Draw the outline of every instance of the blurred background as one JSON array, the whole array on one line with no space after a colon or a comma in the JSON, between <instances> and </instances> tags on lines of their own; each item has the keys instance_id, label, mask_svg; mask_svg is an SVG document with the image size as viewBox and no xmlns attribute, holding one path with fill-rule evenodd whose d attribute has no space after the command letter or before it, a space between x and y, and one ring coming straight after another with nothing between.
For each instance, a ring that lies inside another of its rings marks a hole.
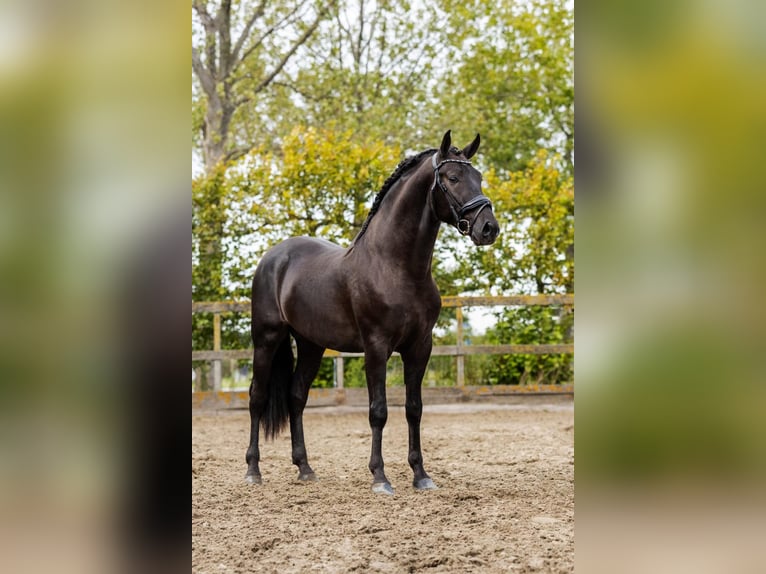
<instances>
[{"instance_id":1,"label":"blurred background","mask_svg":"<svg viewBox=\"0 0 766 574\"><path fill-rule=\"evenodd\" d=\"M255 91L293 45L266 42L269 51L242 69L242 113L220 157L245 166L255 155L281 162L304 145L323 153L387 160L368 174L375 184L407 153L434 146L448 126L462 146L479 130L484 140L479 156L492 197L523 209L519 196L544 192L569 215L572 170L576 172L578 261L576 340L576 516L578 569L589 572L756 572L766 561L762 548L766 418L763 226L766 39L761 32L765 7L754 2L619 2L579 2L576 7L577 152L575 161L572 93L541 72L564 63L535 42L535 31L565 23L561 46L568 46L572 3L518 2L386 6L380 2L377 28L401 40L401 69L431 74L404 91L378 74L368 76L381 98L364 104L382 119L377 132L334 107L350 100L367 64L352 42L359 5L307 3L292 31L299 41L325 8L345 9L339 28L317 24L312 33L339 47L338 53L297 51L311 66L284 64L264 99ZM215 189L262 189L263 170L219 172L208 163L222 139L205 140L206 92L192 68L192 162L189 158L189 39L204 65L205 21L184 2L5 2L0 9L0 495L0 570L12 572L168 571L188 568L188 499L177 483L186 479L189 301L195 253L217 253L191 241L193 230L209 230L200 198L215 201ZM520 278L487 251L469 255L492 273L461 276L457 267L438 270L458 290L492 291L494 280L535 293L535 268L545 269L543 289L569 289L574 276L543 266L545 260L508 242L506 258L531 272ZM312 110L298 131L281 129L296 106ZM293 83L334 90L322 101L306 100ZM369 194L337 208L364 217ZM421 102L429 114L399 115L401 103ZM536 107L549 86L562 88L551 102ZM236 265L221 268L234 279L250 270ZM574 269L565 244L561 257L559 269ZM182 432L180 447L170 441L174 427ZM453 57L464 73L448 74ZM242 285L233 280L216 284L233 290ZM407 8L420 17L393 18ZM528 220L554 221L528 212ZM238 252L235 242L218 248Z\"/></svg>"},{"instance_id":2,"label":"blurred background","mask_svg":"<svg viewBox=\"0 0 766 574\"><path fill-rule=\"evenodd\" d=\"M47 572L171 571L179 555L173 541L187 542L186 529L188 497L184 495L157 500L164 468L153 454L147 434L157 430L155 408L181 379L164 369L145 374L155 352L173 364L173 339L183 340L184 375L188 378L189 218L189 8L186 2L34 1L0 3L0 423L0 570L7 572ZM173 460L166 433L154 433L154 448L166 449L165 466ZM175 304L184 310L178 321L160 287L175 289ZM188 444L188 407L184 403L182 447ZM178 424L171 408L163 416L168 430ZM136 328L141 323L166 336L161 347L148 328ZM184 547L180 564L189 566ZM179 237L183 249L173 255ZM148 271L163 269L164 277Z\"/></svg>"},{"instance_id":3,"label":"blurred background","mask_svg":"<svg viewBox=\"0 0 766 574\"><path fill-rule=\"evenodd\" d=\"M766 41L759 30L766 14L762 2L580 2L577 6L577 164L576 171L578 267L575 369L577 373L576 418L577 567L589 572L755 572L766 560L756 532L764 532L763 488L766 466L766 407L764 294L766 230L760 216L764 201L764 128L766 120Z\"/></svg>"},{"instance_id":4,"label":"blurred background","mask_svg":"<svg viewBox=\"0 0 766 574\"><path fill-rule=\"evenodd\" d=\"M562 0L536 0L528 2L400 2L359 0L352 2L194 2L192 13L192 295L195 302L249 299L254 270L266 249L291 236L319 236L347 247L360 230L378 190L402 159L438 146L444 133L451 128L453 145L463 148L480 132L482 144L472 163L484 173L484 186L503 231L492 248L475 248L447 224L441 229L433 260L433 272L442 295L565 294L574 291L574 77L573 5ZM485 308L482 315L467 309L462 333L472 344L572 343L572 310L560 307ZM470 356L465 365L467 384L559 384L573 381L572 354ZM250 347L249 312L221 314L221 349L236 350ZM193 317L192 349L199 352L214 349L214 314L198 312ZM223 389L249 387L251 360L223 360ZM432 361L425 379L438 386L455 384L455 359L440 357ZM445 307L438 323L435 345L456 344L456 309ZM194 360L194 390L219 390L209 361ZM345 386L365 386L361 359L349 360ZM333 386L333 359L325 358L314 386ZM402 363L396 358L390 362L388 383L402 385Z\"/></svg>"}]
</instances>

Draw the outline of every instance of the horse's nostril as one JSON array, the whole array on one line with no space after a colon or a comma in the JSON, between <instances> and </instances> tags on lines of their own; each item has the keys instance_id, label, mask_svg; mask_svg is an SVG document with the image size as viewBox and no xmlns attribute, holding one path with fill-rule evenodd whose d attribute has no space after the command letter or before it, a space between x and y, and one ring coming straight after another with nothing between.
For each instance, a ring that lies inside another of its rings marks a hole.
<instances>
[{"instance_id":1,"label":"horse's nostril","mask_svg":"<svg viewBox=\"0 0 766 574\"><path fill-rule=\"evenodd\" d=\"M486 222L484 226L482 231L482 235L485 237L489 237L494 233L495 227L491 222Z\"/></svg>"}]
</instances>

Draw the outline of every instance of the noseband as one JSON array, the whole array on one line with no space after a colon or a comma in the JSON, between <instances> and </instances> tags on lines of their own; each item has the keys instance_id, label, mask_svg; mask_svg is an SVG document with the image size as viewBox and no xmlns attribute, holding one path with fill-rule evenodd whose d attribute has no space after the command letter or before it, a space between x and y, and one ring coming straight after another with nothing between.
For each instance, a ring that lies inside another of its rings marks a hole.
<instances>
[{"instance_id":1,"label":"noseband","mask_svg":"<svg viewBox=\"0 0 766 574\"><path fill-rule=\"evenodd\" d=\"M478 208L474 221L483 209L491 205L490 200L482 194L477 195L461 206L460 203L448 189L443 184L440 179L439 168L448 163L455 163L471 165L469 161L452 159L447 159L443 160L437 164L436 159L438 152L432 156L432 164L434 171L434 182L430 190L431 202L431 208L436 216L436 213L433 207L433 196L437 187L443 192L449 206L455 222L454 224L461 235L468 235L471 231L471 224L468 220L464 218L465 214L474 209Z\"/></svg>"}]
</instances>

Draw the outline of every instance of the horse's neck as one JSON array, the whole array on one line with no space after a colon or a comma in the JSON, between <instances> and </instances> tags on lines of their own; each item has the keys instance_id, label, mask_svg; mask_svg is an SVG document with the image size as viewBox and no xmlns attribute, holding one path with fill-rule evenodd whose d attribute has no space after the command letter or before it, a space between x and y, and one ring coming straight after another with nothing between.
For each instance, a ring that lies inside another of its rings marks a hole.
<instances>
[{"instance_id":1,"label":"horse's neck","mask_svg":"<svg viewBox=\"0 0 766 574\"><path fill-rule=\"evenodd\" d=\"M396 184L389 192L391 196L384 199L379 211L370 222L369 229L365 235L367 249L376 256L390 261L398 269L405 269L418 279L430 276L432 255L440 223L431 210L428 194L433 181L432 171L425 165L425 161L407 179Z\"/></svg>"}]
</instances>

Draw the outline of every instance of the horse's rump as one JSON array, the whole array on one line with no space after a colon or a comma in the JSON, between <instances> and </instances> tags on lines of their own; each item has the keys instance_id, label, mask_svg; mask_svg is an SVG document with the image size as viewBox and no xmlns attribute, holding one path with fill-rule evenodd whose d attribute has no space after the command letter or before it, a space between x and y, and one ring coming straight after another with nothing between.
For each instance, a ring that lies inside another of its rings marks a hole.
<instances>
[{"instance_id":1,"label":"horse's rump","mask_svg":"<svg viewBox=\"0 0 766 574\"><path fill-rule=\"evenodd\" d=\"M269 324L277 323L286 326L317 345L341 351L361 351L361 344L355 324L347 283L348 273L344 266L345 249L329 241L307 237L295 237L282 242L267 252L260 263L253 282L253 298L254 328L268 328Z\"/></svg>"}]
</instances>

